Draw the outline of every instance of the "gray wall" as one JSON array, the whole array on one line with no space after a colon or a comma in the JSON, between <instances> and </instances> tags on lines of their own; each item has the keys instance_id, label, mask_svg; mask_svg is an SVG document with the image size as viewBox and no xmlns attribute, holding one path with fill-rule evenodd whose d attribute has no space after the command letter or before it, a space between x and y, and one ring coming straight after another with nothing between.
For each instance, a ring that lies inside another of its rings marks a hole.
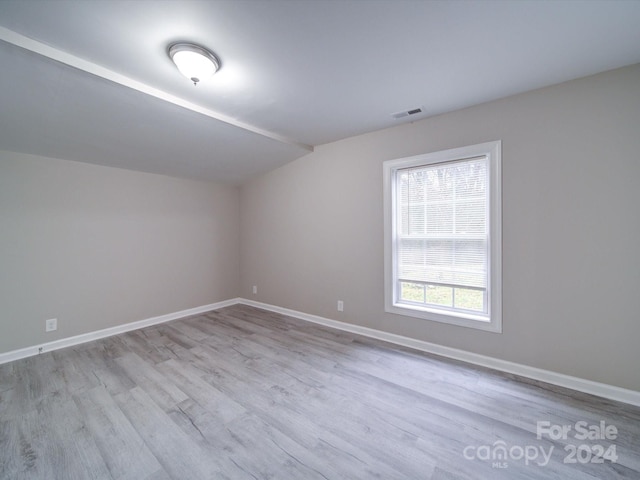
<instances>
[{"instance_id":1,"label":"gray wall","mask_svg":"<svg viewBox=\"0 0 640 480\"><path fill-rule=\"evenodd\" d=\"M52 159L0 152L0 352L3 352L233 298L239 294L239 188ZM58 318L58 331L44 334L44 321L49 318Z\"/></svg>"},{"instance_id":2,"label":"gray wall","mask_svg":"<svg viewBox=\"0 0 640 480\"><path fill-rule=\"evenodd\" d=\"M318 147L315 152L244 185L241 192L241 294L246 298L600 382L640 390L640 310L637 305L640 289L640 64L416 122ZM384 313L383 304L383 247L382 162L386 160L499 139L503 140L503 335ZM345 312L336 312L336 300L345 300ZM252 295L251 285L258 285L258 295Z\"/></svg>"}]
</instances>

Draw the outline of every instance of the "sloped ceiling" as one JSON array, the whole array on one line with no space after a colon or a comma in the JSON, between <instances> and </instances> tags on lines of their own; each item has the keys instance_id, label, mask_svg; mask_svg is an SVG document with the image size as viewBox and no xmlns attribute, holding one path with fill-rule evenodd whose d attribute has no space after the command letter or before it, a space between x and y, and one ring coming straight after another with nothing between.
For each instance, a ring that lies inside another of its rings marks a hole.
<instances>
[{"instance_id":1,"label":"sloped ceiling","mask_svg":"<svg viewBox=\"0 0 640 480\"><path fill-rule=\"evenodd\" d=\"M172 1L0 0L0 149L179 176L237 184L309 153L313 146L610 69L640 62L640 1L418 1L400 0ZM174 41L191 41L208 47L220 57L223 67L211 80L195 87L178 73L165 51ZM425 113L396 120L390 114L421 106Z\"/></svg>"}]
</instances>

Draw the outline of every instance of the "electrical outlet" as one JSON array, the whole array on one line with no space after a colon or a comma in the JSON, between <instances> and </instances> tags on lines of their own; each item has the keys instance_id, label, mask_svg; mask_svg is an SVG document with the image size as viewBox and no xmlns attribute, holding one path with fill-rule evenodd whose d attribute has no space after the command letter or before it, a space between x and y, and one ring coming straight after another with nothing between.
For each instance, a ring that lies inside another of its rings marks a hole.
<instances>
[{"instance_id":1,"label":"electrical outlet","mask_svg":"<svg viewBox=\"0 0 640 480\"><path fill-rule=\"evenodd\" d=\"M338 300L337 303L337 310L341 312L344 311L344 302L342 300Z\"/></svg>"},{"instance_id":2,"label":"electrical outlet","mask_svg":"<svg viewBox=\"0 0 640 480\"><path fill-rule=\"evenodd\" d=\"M257 286L253 286L252 289L253 294L257 294Z\"/></svg>"},{"instance_id":3,"label":"electrical outlet","mask_svg":"<svg viewBox=\"0 0 640 480\"><path fill-rule=\"evenodd\" d=\"M46 332L49 332L57 330L57 319L55 318L51 319L46 320L45 324L45 328Z\"/></svg>"}]
</instances>

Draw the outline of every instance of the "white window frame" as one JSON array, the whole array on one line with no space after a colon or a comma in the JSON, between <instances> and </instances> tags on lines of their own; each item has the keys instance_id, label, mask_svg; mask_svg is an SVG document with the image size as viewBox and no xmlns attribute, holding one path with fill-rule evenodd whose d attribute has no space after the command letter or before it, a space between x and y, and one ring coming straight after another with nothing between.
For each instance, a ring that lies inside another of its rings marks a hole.
<instances>
[{"instance_id":1,"label":"white window frame","mask_svg":"<svg viewBox=\"0 0 640 480\"><path fill-rule=\"evenodd\" d=\"M385 311L391 313L450 324L498 333L502 333L502 231L501 168L501 141L493 141L480 144L387 161L383 162L384 200L384 251ZM399 170L408 168L469 159L486 155L488 162L489 199L488 218L489 255L488 262L488 314L477 314L444 308L442 309L429 305L416 305L398 301L396 257L397 253L396 244L396 175Z\"/></svg>"}]
</instances>

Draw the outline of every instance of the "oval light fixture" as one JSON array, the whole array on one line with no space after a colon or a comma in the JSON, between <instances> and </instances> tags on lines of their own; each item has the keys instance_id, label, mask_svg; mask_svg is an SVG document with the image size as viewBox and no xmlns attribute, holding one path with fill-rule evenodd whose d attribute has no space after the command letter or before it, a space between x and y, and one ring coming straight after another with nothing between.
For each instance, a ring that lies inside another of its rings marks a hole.
<instances>
[{"instance_id":1,"label":"oval light fixture","mask_svg":"<svg viewBox=\"0 0 640 480\"><path fill-rule=\"evenodd\" d=\"M202 80L211 77L220 68L220 63L217 57L211 52L203 47L190 43L177 43L170 45L168 51L169 57L173 60L179 71L196 85Z\"/></svg>"}]
</instances>

